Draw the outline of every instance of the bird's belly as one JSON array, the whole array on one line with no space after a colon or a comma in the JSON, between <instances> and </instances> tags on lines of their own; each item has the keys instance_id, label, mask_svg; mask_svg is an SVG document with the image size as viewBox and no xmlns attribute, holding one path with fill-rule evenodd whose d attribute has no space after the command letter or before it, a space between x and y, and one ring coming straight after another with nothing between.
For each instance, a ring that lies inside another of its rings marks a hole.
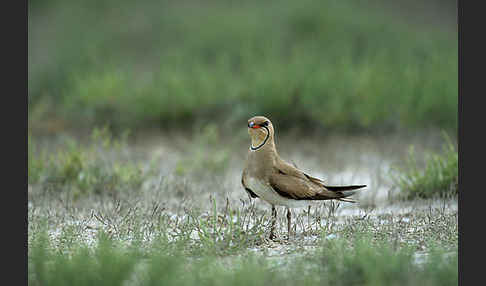
<instances>
[{"instance_id":1,"label":"bird's belly","mask_svg":"<svg viewBox=\"0 0 486 286\"><path fill-rule=\"evenodd\" d=\"M304 200L295 200L286 198L281 196L276 192L272 189L270 185L264 183L257 179L249 177L246 181L249 188L263 200L273 205L284 206L292 208L305 206L309 205L309 202Z\"/></svg>"}]
</instances>

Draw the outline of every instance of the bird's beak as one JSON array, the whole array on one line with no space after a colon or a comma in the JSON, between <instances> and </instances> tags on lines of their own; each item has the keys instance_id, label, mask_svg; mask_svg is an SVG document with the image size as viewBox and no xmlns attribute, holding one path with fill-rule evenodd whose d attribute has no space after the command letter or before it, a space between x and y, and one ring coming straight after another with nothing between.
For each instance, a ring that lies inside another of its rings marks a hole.
<instances>
[{"instance_id":1,"label":"bird's beak","mask_svg":"<svg viewBox=\"0 0 486 286\"><path fill-rule=\"evenodd\" d=\"M253 128L255 124L254 123L253 121L252 121L248 123L248 127L251 128Z\"/></svg>"}]
</instances>

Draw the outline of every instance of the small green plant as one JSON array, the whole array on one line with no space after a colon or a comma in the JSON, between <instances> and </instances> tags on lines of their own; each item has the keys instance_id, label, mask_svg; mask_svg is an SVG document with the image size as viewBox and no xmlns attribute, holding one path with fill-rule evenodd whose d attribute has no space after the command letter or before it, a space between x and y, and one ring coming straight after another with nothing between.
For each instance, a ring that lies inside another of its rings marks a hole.
<instances>
[{"instance_id":1,"label":"small green plant","mask_svg":"<svg viewBox=\"0 0 486 286\"><path fill-rule=\"evenodd\" d=\"M405 162L405 167L393 169L392 178L395 184L401 191L400 196L407 199L420 198L443 197L449 197L458 194L458 153L448 136L444 134L445 142L442 154L430 153L425 153L425 167L421 167L417 159L413 146L410 147L408 157Z\"/></svg>"},{"instance_id":2,"label":"small green plant","mask_svg":"<svg viewBox=\"0 0 486 286\"><path fill-rule=\"evenodd\" d=\"M97 193L97 194L117 191L125 189L137 189L142 185L145 175L141 167L127 160L121 160L116 156L112 156L112 153L118 151L125 146L126 134L119 139L115 139L109 130L105 127L103 128L94 128L89 144L83 145L72 139L67 140L61 148L53 153L47 160L41 160L36 157L33 148L33 144L29 144L29 181L35 182L56 184L64 189L68 188L72 189L75 194L92 193Z\"/></svg>"},{"instance_id":3,"label":"small green plant","mask_svg":"<svg viewBox=\"0 0 486 286\"><path fill-rule=\"evenodd\" d=\"M189 223L190 227L197 231L199 246L192 249L194 253L209 255L226 255L239 252L250 246L263 241L264 234L264 217L255 216L250 219L252 209L244 205L242 209L231 207L228 200L223 214L218 212L215 198L209 198L212 205L211 212L198 216L190 212L188 214L190 218Z\"/></svg>"}]
</instances>

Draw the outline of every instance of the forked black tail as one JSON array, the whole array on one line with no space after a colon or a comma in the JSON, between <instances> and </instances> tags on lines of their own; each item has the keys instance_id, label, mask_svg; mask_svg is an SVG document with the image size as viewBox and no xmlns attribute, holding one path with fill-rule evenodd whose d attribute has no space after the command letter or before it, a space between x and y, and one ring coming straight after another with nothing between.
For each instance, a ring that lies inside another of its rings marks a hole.
<instances>
[{"instance_id":1,"label":"forked black tail","mask_svg":"<svg viewBox=\"0 0 486 286\"><path fill-rule=\"evenodd\" d=\"M366 187L366 185L352 185L350 186L325 186L326 188L327 189L334 192L340 196L337 200L347 202L355 203L356 201L346 197L348 197L358 192L355 190L360 189Z\"/></svg>"},{"instance_id":2,"label":"forked black tail","mask_svg":"<svg viewBox=\"0 0 486 286\"><path fill-rule=\"evenodd\" d=\"M331 191L338 192L344 191L348 191L358 189L365 187L367 186L365 185L352 185L350 186L325 186L325 188Z\"/></svg>"}]
</instances>

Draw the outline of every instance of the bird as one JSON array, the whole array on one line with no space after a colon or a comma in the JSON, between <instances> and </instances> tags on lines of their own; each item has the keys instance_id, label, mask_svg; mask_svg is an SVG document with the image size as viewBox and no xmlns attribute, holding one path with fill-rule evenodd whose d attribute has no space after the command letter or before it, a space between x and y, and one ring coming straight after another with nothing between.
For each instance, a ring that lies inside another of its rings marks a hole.
<instances>
[{"instance_id":1,"label":"bird","mask_svg":"<svg viewBox=\"0 0 486 286\"><path fill-rule=\"evenodd\" d=\"M267 118L263 116L254 116L248 120L248 131L251 141L241 179L241 182L250 199L260 199L270 204L272 208L272 222L269 239L276 240L275 229L275 225L277 217L276 206L284 206L287 210L287 227L288 233L287 238L290 239L291 229L291 208L309 206L311 201L330 200L335 200L352 203L357 202L349 197L361 189L367 186L364 185L328 186L323 180L311 176L294 166L288 163L281 158L278 153L275 144L275 132L272 122Z\"/></svg>"}]
</instances>

